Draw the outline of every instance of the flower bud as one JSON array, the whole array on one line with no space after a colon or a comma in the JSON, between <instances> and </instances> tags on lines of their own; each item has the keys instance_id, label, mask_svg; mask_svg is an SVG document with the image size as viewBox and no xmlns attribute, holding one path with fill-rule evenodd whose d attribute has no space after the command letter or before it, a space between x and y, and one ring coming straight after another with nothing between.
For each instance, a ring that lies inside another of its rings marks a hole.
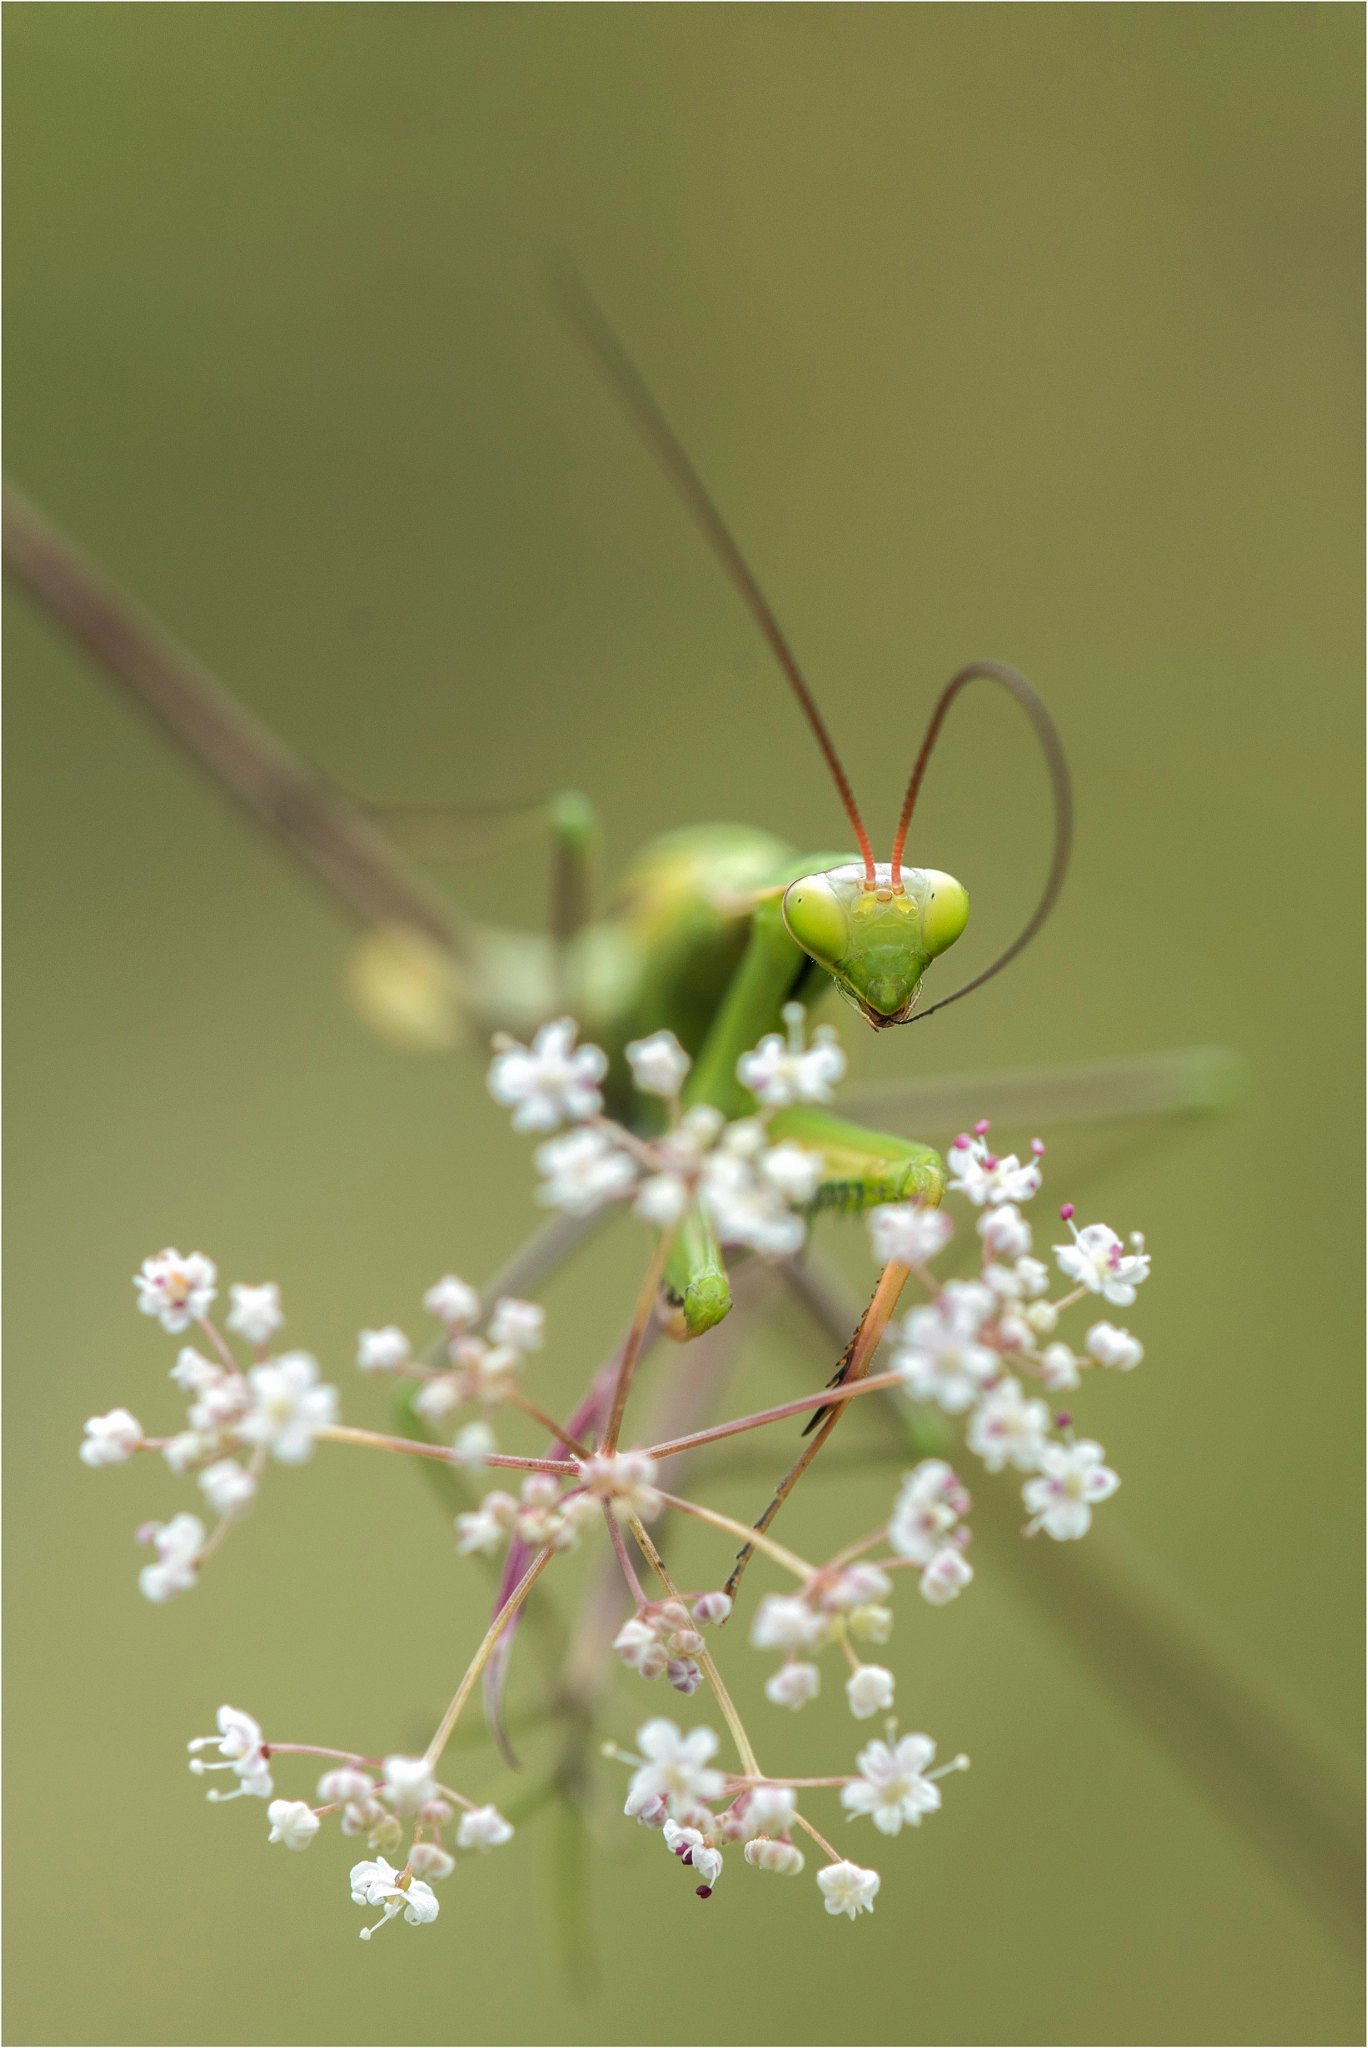
<instances>
[{"instance_id":1,"label":"flower bud","mask_svg":"<svg viewBox=\"0 0 1368 2048\"><path fill-rule=\"evenodd\" d=\"M637 1670L644 1679L654 1680L665 1674L669 1667L670 1661L668 1654L662 1646L654 1644L641 1655L636 1664Z\"/></svg>"},{"instance_id":2,"label":"flower bud","mask_svg":"<svg viewBox=\"0 0 1368 2048\"><path fill-rule=\"evenodd\" d=\"M688 1626L691 1618L687 1607L682 1600L672 1598L663 1603L659 1609L660 1619L674 1629Z\"/></svg>"},{"instance_id":3,"label":"flower bud","mask_svg":"<svg viewBox=\"0 0 1368 2048\"><path fill-rule=\"evenodd\" d=\"M894 1677L886 1668L875 1665L861 1665L853 1672L846 1685L847 1698L852 1714L857 1718L866 1719L891 1707L894 1699Z\"/></svg>"},{"instance_id":4,"label":"flower bud","mask_svg":"<svg viewBox=\"0 0 1368 2048\"><path fill-rule=\"evenodd\" d=\"M802 1852L789 1842L773 1841L761 1837L748 1842L744 1851L746 1860L755 1867L783 1874L799 1874L804 1867L805 1860Z\"/></svg>"},{"instance_id":5,"label":"flower bud","mask_svg":"<svg viewBox=\"0 0 1368 2048\"><path fill-rule=\"evenodd\" d=\"M704 1647L703 1639L693 1628L685 1627L678 1630L668 1638L667 1648L676 1656L687 1657L696 1656Z\"/></svg>"},{"instance_id":6,"label":"flower bud","mask_svg":"<svg viewBox=\"0 0 1368 2048\"><path fill-rule=\"evenodd\" d=\"M663 1828L669 1816L668 1802L662 1795L657 1795L645 1804L636 1815L637 1820L644 1826L655 1829Z\"/></svg>"},{"instance_id":7,"label":"flower bud","mask_svg":"<svg viewBox=\"0 0 1368 2048\"><path fill-rule=\"evenodd\" d=\"M733 1602L726 1593L719 1591L704 1593L694 1604L693 1619L701 1625L719 1625L725 1622L731 1614Z\"/></svg>"},{"instance_id":8,"label":"flower bud","mask_svg":"<svg viewBox=\"0 0 1368 2048\"><path fill-rule=\"evenodd\" d=\"M368 1845L375 1850L389 1853L398 1848L404 1833L403 1824L397 1816L387 1814L373 1826L368 1836Z\"/></svg>"},{"instance_id":9,"label":"flower bud","mask_svg":"<svg viewBox=\"0 0 1368 2048\"><path fill-rule=\"evenodd\" d=\"M455 1867L455 1859L437 1844L415 1843L409 1852L408 1865L416 1876L424 1879L435 1878L441 1879L450 1875Z\"/></svg>"},{"instance_id":10,"label":"flower bud","mask_svg":"<svg viewBox=\"0 0 1368 2048\"><path fill-rule=\"evenodd\" d=\"M701 1681L702 1674L699 1665L689 1656L669 1660L666 1671L666 1675L672 1687L687 1696L696 1691Z\"/></svg>"},{"instance_id":11,"label":"flower bud","mask_svg":"<svg viewBox=\"0 0 1368 2048\"><path fill-rule=\"evenodd\" d=\"M343 1767L325 1773L318 1783L317 1794L320 1803L327 1804L338 1803L349 1804L371 1800L374 1790L373 1781L369 1775L352 1767Z\"/></svg>"}]
</instances>

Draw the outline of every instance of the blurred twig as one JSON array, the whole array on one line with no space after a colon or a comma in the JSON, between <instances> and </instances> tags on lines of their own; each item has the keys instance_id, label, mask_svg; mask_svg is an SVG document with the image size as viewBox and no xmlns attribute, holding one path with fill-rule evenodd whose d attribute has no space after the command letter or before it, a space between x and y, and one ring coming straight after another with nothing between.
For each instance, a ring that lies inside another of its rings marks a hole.
<instances>
[{"instance_id":1,"label":"blurred twig","mask_svg":"<svg viewBox=\"0 0 1368 2048\"><path fill-rule=\"evenodd\" d=\"M54 528L13 486L4 485L3 550L7 569L112 673L151 715L259 820L285 841L363 924L415 927L459 960L468 950L468 932L458 912L409 864L387 836L321 780Z\"/></svg>"}]
</instances>

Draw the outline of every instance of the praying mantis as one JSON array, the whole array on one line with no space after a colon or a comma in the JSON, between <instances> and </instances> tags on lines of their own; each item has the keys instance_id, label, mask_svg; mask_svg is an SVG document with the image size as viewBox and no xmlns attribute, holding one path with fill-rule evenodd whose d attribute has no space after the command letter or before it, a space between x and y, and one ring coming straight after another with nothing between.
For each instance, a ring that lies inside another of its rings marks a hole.
<instances>
[{"instance_id":1,"label":"praying mantis","mask_svg":"<svg viewBox=\"0 0 1368 2048\"><path fill-rule=\"evenodd\" d=\"M596 309L574 286L567 293L575 322L770 646L825 759L857 847L802 852L748 826L711 824L670 832L641 851L606 908L594 915L589 888L593 817L583 799L563 795L550 806L553 865L550 931L539 935L491 927L465 915L416 868L376 818L323 784L12 491L5 496L5 555L12 572L200 762L326 884L363 927L351 981L361 1011L394 1040L426 1045L501 1031L527 1033L568 1011L611 1057L606 1094L614 1114L641 1113L625 1088L625 1045L667 1027L693 1056L688 1099L738 1117L751 1105L736 1072L737 1056L781 1026L789 1005L809 1011L833 988L880 1033L922 1021L986 983L1027 946L1056 903L1069 861L1072 807L1065 754L1047 709L1026 678L999 662L964 666L940 693L912 769L888 861L879 862L824 720L777 620L681 446ZM1181 1628L1157 1629L1123 1583L1106 1586L1106 1630L1099 1631L1102 1567L1069 1558L1035 1594L1247 1830L1325 1898L1343 1899L1350 1864L1335 1802L1304 1757L1288 1762L1286 1732ZM1035 910L1013 943L979 975L940 995L938 966L967 925L969 894L953 876L903 862L929 760L952 705L978 680L1005 690L1026 715L1047 764L1054 810L1053 853ZM771 1130L823 1155L818 1204L852 1211L911 1196L938 1202L945 1172L936 1150L911 1133L920 1108L933 1108L940 1129L982 1113L1109 1116L1222 1107L1239 1086L1231 1058L1201 1050L1063 1074L881 1085L865 1093L887 1128L845 1121L807 1103L777 1112ZM692 1213L678 1231L664 1273L660 1328L679 1339L706 1339L732 1312L733 1275L705 1215ZM579 1242L591 1223L557 1217L491 1282L490 1294L531 1289ZM858 1315L815 1260L783 1276L830 1343L843 1345ZM1135 1684L1142 1665L1163 1681Z\"/></svg>"}]
</instances>

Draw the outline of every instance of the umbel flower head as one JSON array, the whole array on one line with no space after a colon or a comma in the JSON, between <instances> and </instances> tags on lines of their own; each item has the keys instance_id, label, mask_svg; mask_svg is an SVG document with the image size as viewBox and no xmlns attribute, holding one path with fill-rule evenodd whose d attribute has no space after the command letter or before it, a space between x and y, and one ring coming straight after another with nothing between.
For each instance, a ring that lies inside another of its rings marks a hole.
<instances>
[{"instance_id":1,"label":"umbel flower head","mask_svg":"<svg viewBox=\"0 0 1368 2048\"><path fill-rule=\"evenodd\" d=\"M438 1460L463 1485L494 1464L498 1482L455 1516L456 1555L499 1561L497 1607L426 1750L375 1756L312 1743L270 1740L251 1714L222 1706L216 1733L190 1743L190 1770L224 1775L211 1801L264 1800L266 1842L301 1855L329 1823L369 1853L350 1869L351 1898L380 1915L360 1931L367 1940L392 1918L423 1926L439 1915L434 1887L511 1842L515 1830L494 1803L444 1783L443 1750L482 1677L495 1707L523 1607L565 1553L598 1537L626 1602L613 1619L597 1573L582 1647L610 1642L626 1686L663 1680L682 1697L712 1692L729 1736L659 1716L642 1721L633 1752L606 1743L603 1752L630 1767L624 1815L660 1837L701 1900L712 1898L732 1846L747 1870L796 1876L819 1849L816 1886L826 1913L852 1921L873 1910L881 1875L837 1854L805 1809L814 1793L891 1839L941 1807L940 1781L968 1758L934 1768L935 1742L886 1720L849 1771L770 1779L760 1761L778 1713L795 1713L820 1695L825 1658L856 1722L885 1717L913 1681L888 1652L905 1567L928 1607L942 1609L971 1587L969 1494L951 1457L925 1458L904 1476L873 1531L834 1530L825 1562L806 1560L775 1537L769 1517L756 1526L676 1492L679 1456L802 1413L830 1416L813 1450L861 1393L882 1392L939 1408L994 1481L1020 1488L1029 1534L1076 1542L1119 1482L1101 1447L1043 1399L1099 1370L1128 1374L1144 1356L1129 1330L1093 1319L1078 1350L1061 1325L1072 1305L1132 1302L1151 1265L1142 1241L1092 1223L1054 1251L1071 1290L1055 1298L1024 1210L1041 1183L1040 1141L1027 1162L990 1153L985 1123L951 1149L952 1187L977 1210L978 1273L942 1281L932 1268L953 1237L952 1219L924 1201L879 1204L868 1219L880 1283L850 1346L851 1377L770 1409L700 1430L685 1351L663 1441L623 1448L647 1328L672 1316L673 1257L684 1220L710 1244L778 1261L800 1250L827 1176L822 1154L793 1136L774 1141L773 1119L797 1105L827 1102L844 1064L833 1034L806 1035L802 1006L789 1005L784 1023L736 1066L758 1108L731 1123L707 1101L682 1106L690 1058L668 1030L631 1043L626 1062L650 1106L648 1137L603 1115L604 1056L565 1018L542 1028L530 1047L500 1042L489 1083L521 1129L541 1134L539 1200L575 1216L617 1200L648 1228L651 1250L625 1339L565 1413L565 1366L538 1302L445 1274L422 1297L438 1331L426 1346L379 1318L358 1334L356 1369L402 1386L427 1440L340 1425L340 1398L308 1351L270 1352L285 1320L276 1283L232 1283L222 1329L211 1320L218 1275L207 1257L168 1250L146 1260L136 1280L139 1307L175 1338L196 1323L196 1344L181 1344L169 1377L187 1405L182 1429L158 1438L125 1406L88 1419L79 1456L97 1470L158 1452L216 1522L185 1511L138 1531L153 1553L139 1584L157 1605L189 1590L275 1476L334 1440ZM712 1568L728 1589L680 1592L660 1548L683 1517L721 1547ZM745 1728L718 1665L746 1643L773 1659L756 1730ZM274 1778L298 1757L325 1759L314 1802ZM752 1553L772 1575L737 1626L724 1637ZM890 1322L903 1287L911 1291L899 1324Z\"/></svg>"}]
</instances>

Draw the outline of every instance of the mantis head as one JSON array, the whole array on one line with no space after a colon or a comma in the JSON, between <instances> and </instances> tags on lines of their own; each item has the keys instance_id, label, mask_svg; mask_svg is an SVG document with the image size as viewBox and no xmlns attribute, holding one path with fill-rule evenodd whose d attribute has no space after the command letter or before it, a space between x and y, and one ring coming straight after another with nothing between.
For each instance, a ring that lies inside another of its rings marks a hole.
<instances>
[{"instance_id":1,"label":"mantis head","mask_svg":"<svg viewBox=\"0 0 1368 2048\"><path fill-rule=\"evenodd\" d=\"M788 887L781 902L784 923L792 939L833 978L839 991L877 1030L908 1021L916 1004L926 967L963 933L969 914L968 894L960 883L942 871L899 866L895 885L891 865L876 864L871 882L863 863L856 862L800 878Z\"/></svg>"}]
</instances>

